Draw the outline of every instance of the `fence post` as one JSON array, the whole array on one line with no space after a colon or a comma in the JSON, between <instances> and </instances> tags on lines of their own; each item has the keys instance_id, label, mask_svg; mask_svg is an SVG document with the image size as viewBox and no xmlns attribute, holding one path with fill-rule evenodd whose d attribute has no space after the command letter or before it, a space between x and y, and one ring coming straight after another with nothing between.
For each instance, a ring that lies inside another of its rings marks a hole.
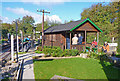
<instances>
[{"instance_id":1,"label":"fence post","mask_svg":"<svg viewBox=\"0 0 120 81\"><path fill-rule=\"evenodd\" d=\"M14 39L12 34L11 36L11 61L14 61L14 56L13 58L14 52Z\"/></svg>"},{"instance_id":2,"label":"fence post","mask_svg":"<svg viewBox=\"0 0 120 81\"><path fill-rule=\"evenodd\" d=\"M19 54L19 43L18 34L17 37L17 51Z\"/></svg>"}]
</instances>

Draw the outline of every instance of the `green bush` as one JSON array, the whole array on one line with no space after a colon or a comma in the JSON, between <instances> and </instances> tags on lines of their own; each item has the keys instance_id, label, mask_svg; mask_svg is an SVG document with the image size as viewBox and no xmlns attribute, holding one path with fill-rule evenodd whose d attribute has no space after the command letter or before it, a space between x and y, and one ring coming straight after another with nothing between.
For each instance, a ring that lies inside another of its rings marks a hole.
<instances>
[{"instance_id":1,"label":"green bush","mask_svg":"<svg viewBox=\"0 0 120 81\"><path fill-rule=\"evenodd\" d=\"M77 49L73 49L71 50L70 51L72 56L75 56L79 54L79 51Z\"/></svg>"},{"instance_id":2,"label":"green bush","mask_svg":"<svg viewBox=\"0 0 120 81\"><path fill-rule=\"evenodd\" d=\"M76 49L66 49L62 52L64 53L60 56L75 56L79 54L79 51Z\"/></svg>"},{"instance_id":3,"label":"green bush","mask_svg":"<svg viewBox=\"0 0 120 81\"><path fill-rule=\"evenodd\" d=\"M90 58L99 59L100 59L100 55L95 53L96 52L91 52L89 55Z\"/></svg>"},{"instance_id":4,"label":"green bush","mask_svg":"<svg viewBox=\"0 0 120 81\"><path fill-rule=\"evenodd\" d=\"M40 51L36 50L35 53L43 53L43 51Z\"/></svg>"},{"instance_id":5,"label":"green bush","mask_svg":"<svg viewBox=\"0 0 120 81\"><path fill-rule=\"evenodd\" d=\"M54 57L59 57L62 52L62 49L60 47L54 46L44 46L43 53L46 55L44 56L49 55L50 55Z\"/></svg>"},{"instance_id":6,"label":"green bush","mask_svg":"<svg viewBox=\"0 0 120 81\"><path fill-rule=\"evenodd\" d=\"M38 59L40 57L36 56L31 57L34 59Z\"/></svg>"},{"instance_id":7,"label":"green bush","mask_svg":"<svg viewBox=\"0 0 120 81\"><path fill-rule=\"evenodd\" d=\"M42 47L40 45L37 49L38 51L42 51Z\"/></svg>"},{"instance_id":8,"label":"green bush","mask_svg":"<svg viewBox=\"0 0 120 81\"><path fill-rule=\"evenodd\" d=\"M66 49L64 50L62 55L65 56L71 56L71 54L69 49Z\"/></svg>"},{"instance_id":9,"label":"green bush","mask_svg":"<svg viewBox=\"0 0 120 81\"><path fill-rule=\"evenodd\" d=\"M55 47L51 49L52 51L52 56L55 57L60 57L60 56L63 52L61 48L58 47L58 48Z\"/></svg>"},{"instance_id":10,"label":"green bush","mask_svg":"<svg viewBox=\"0 0 120 81\"><path fill-rule=\"evenodd\" d=\"M43 52L45 55L45 56L49 55L54 57L58 57L69 56L75 56L79 54L79 51L76 49L66 49L63 51L60 47L54 46L44 46Z\"/></svg>"},{"instance_id":11,"label":"green bush","mask_svg":"<svg viewBox=\"0 0 120 81\"><path fill-rule=\"evenodd\" d=\"M44 48L43 51L44 54L48 54L49 52L49 48Z\"/></svg>"}]
</instances>

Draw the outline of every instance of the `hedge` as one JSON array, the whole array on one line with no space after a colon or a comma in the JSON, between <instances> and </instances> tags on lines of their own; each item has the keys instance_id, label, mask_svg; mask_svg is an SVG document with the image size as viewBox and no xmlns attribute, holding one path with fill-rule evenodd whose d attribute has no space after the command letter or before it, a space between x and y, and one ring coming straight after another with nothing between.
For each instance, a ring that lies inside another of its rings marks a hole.
<instances>
[{"instance_id":1,"label":"hedge","mask_svg":"<svg viewBox=\"0 0 120 81\"><path fill-rule=\"evenodd\" d=\"M49 56L57 57L70 56L75 56L79 54L79 51L76 49L66 49L63 51L60 47L54 46L44 46L44 48L42 52L46 55L45 56L51 55ZM38 47L38 50L41 50L41 47Z\"/></svg>"}]
</instances>

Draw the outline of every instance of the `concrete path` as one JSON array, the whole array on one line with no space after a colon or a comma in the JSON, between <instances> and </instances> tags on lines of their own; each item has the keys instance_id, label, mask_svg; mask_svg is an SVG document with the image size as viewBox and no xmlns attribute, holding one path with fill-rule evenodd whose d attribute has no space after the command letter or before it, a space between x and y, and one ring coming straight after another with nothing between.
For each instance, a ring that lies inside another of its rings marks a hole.
<instances>
[{"instance_id":1,"label":"concrete path","mask_svg":"<svg viewBox=\"0 0 120 81\"><path fill-rule=\"evenodd\" d=\"M34 75L34 67L32 57L28 58L30 59L25 59L24 62L23 66L24 64L23 77L23 81L26 79L32 79L30 80L35 81L34 78L35 80Z\"/></svg>"},{"instance_id":2,"label":"concrete path","mask_svg":"<svg viewBox=\"0 0 120 81\"><path fill-rule=\"evenodd\" d=\"M19 56L19 60L24 59L24 63L23 66L24 64L23 77L23 81L27 80L25 79L30 79L30 81L35 81L34 78L35 80L34 73L34 66L32 58L34 56L41 56L45 54L30 53L25 53L27 54L20 54Z\"/></svg>"}]
</instances>

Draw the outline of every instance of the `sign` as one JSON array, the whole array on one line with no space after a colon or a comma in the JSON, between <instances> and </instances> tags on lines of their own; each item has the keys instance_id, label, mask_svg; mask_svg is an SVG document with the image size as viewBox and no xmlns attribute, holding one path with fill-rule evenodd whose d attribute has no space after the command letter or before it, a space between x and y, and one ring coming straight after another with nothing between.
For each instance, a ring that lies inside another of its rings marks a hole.
<instances>
[{"instance_id":1,"label":"sign","mask_svg":"<svg viewBox=\"0 0 120 81\"><path fill-rule=\"evenodd\" d=\"M42 36L40 36L40 39L42 39Z\"/></svg>"},{"instance_id":2,"label":"sign","mask_svg":"<svg viewBox=\"0 0 120 81\"><path fill-rule=\"evenodd\" d=\"M36 31L36 33L40 33L40 31Z\"/></svg>"},{"instance_id":3,"label":"sign","mask_svg":"<svg viewBox=\"0 0 120 81\"><path fill-rule=\"evenodd\" d=\"M110 51L117 51L117 48L115 48L119 45L116 43L108 43Z\"/></svg>"},{"instance_id":4,"label":"sign","mask_svg":"<svg viewBox=\"0 0 120 81\"><path fill-rule=\"evenodd\" d=\"M116 43L108 43L109 46L118 46L118 44Z\"/></svg>"}]
</instances>

